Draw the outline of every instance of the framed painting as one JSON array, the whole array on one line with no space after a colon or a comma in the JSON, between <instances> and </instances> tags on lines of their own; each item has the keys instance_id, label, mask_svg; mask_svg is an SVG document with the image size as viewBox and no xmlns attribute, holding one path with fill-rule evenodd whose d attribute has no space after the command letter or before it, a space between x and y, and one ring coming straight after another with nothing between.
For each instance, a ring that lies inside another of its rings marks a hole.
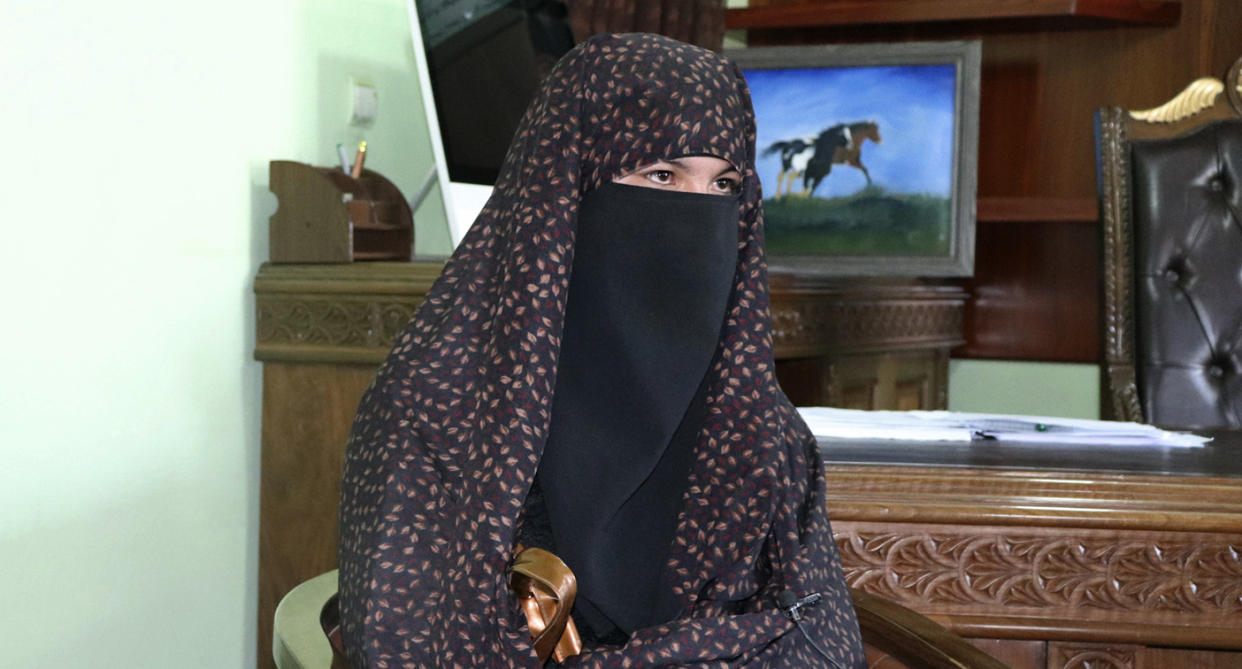
<instances>
[{"instance_id":1,"label":"framed painting","mask_svg":"<svg viewBox=\"0 0 1242 669\"><path fill-rule=\"evenodd\" d=\"M945 42L745 48L725 52L745 71L757 117L757 170L763 186L767 252L771 268L825 276L968 276L973 272L980 60L980 42Z\"/></svg>"}]
</instances>

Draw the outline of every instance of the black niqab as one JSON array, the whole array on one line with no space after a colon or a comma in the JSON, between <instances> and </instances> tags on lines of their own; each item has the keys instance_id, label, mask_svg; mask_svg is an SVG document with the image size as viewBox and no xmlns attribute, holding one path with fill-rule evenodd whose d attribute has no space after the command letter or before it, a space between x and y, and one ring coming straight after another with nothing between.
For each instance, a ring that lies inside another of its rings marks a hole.
<instances>
[{"instance_id":1,"label":"black niqab","mask_svg":"<svg viewBox=\"0 0 1242 669\"><path fill-rule=\"evenodd\" d=\"M737 264L738 197L667 191L613 183L593 190L582 199L549 436L538 474L550 517L556 550L578 577L580 610L594 633L606 636L615 626L625 632L673 619L680 609L664 571L705 406L703 378L720 340L726 305Z\"/></svg>"}]
</instances>

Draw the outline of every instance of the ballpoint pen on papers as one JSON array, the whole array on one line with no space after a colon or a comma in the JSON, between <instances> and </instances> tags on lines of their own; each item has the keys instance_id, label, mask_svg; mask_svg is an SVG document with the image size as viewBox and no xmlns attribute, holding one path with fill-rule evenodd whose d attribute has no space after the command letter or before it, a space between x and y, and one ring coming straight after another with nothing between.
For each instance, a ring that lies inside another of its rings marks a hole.
<instances>
[{"instance_id":1,"label":"ballpoint pen on papers","mask_svg":"<svg viewBox=\"0 0 1242 669\"><path fill-rule=\"evenodd\" d=\"M336 146L341 167L343 173L347 174L351 174L350 165L347 153L342 143L337 143Z\"/></svg>"},{"instance_id":2,"label":"ballpoint pen on papers","mask_svg":"<svg viewBox=\"0 0 1242 669\"><path fill-rule=\"evenodd\" d=\"M352 170L351 175L352 178L357 179L361 177L367 149L367 142L362 140L359 144Z\"/></svg>"}]
</instances>

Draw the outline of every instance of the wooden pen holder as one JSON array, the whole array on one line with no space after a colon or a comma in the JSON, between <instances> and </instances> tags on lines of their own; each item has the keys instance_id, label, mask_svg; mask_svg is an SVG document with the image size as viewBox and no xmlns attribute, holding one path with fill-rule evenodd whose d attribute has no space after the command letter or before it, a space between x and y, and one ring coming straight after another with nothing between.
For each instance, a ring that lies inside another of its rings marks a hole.
<instances>
[{"instance_id":1,"label":"wooden pen holder","mask_svg":"<svg viewBox=\"0 0 1242 669\"><path fill-rule=\"evenodd\" d=\"M409 261L412 253L413 237L412 212L400 190L380 174L364 169L359 179L354 179L337 168L317 167L297 162L276 160L270 163L269 188L278 198L278 210L270 217L270 260L275 263L343 263L374 260Z\"/></svg>"}]
</instances>

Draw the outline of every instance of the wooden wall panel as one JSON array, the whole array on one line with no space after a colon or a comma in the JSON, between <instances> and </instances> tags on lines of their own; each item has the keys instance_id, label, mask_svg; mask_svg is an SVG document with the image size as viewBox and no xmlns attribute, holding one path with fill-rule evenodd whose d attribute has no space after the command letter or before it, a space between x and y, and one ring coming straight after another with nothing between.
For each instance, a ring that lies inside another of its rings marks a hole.
<instances>
[{"instance_id":1,"label":"wooden wall panel","mask_svg":"<svg viewBox=\"0 0 1242 669\"><path fill-rule=\"evenodd\" d=\"M966 639L970 643L979 648L995 659L1000 661L1012 669L1048 669L1046 658L1045 643L1041 641L998 640L992 639ZM909 664L865 642L864 643L868 669L920 669L920 666Z\"/></svg>"},{"instance_id":2,"label":"wooden wall panel","mask_svg":"<svg viewBox=\"0 0 1242 669\"><path fill-rule=\"evenodd\" d=\"M971 296L966 305L964 327L968 344L953 351L955 357L999 358L1076 362L1095 362L1099 357L1100 241L1096 222L1010 222L981 222L977 229L977 247L988 252L976 255L976 277L964 283Z\"/></svg>"},{"instance_id":3,"label":"wooden wall panel","mask_svg":"<svg viewBox=\"0 0 1242 669\"><path fill-rule=\"evenodd\" d=\"M274 612L281 598L303 581L336 568L337 514L344 449L353 415L364 390L374 376L376 364L357 365L264 362L261 442L259 568L259 667L272 668L272 628Z\"/></svg>"},{"instance_id":4,"label":"wooden wall panel","mask_svg":"<svg viewBox=\"0 0 1242 669\"><path fill-rule=\"evenodd\" d=\"M1233 60L1242 55L1242 3L1235 0L1182 0L1180 21L1167 27L1080 18L1015 19L749 30L750 45L845 43L925 40L982 39L983 45L980 117L978 196L982 206L990 198L1023 198L1035 202L1027 210L1041 211L1040 202L1090 201L1096 194L1093 118L1096 108L1115 105L1135 109L1157 106L1200 75L1223 76ZM1098 361L1098 291L1070 289L1070 284L1095 284L1100 273L1099 255L1087 257L1083 251L1086 237L1099 235L1095 218L1040 220L981 220L976 249L976 274L968 284L973 304L968 305L967 344L953 352L956 356L1055 361L1092 362ZM751 0L751 7L784 4L831 4L822 0ZM1064 254L1045 253L1024 244L1037 236L1041 247L1066 249ZM1056 337L1048 337L1044 324L1051 313L1058 316Z\"/></svg>"},{"instance_id":5,"label":"wooden wall panel","mask_svg":"<svg viewBox=\"0 0 1242 669\"><path fill-rule=\"evenodd\" d=\"M968 639L972 644L1008 665L1013 669L1046 669L1047 665L1046 652L1046 644L1041 641L1030 641L1003 639Z\"/></svg>"}]
</instances>

